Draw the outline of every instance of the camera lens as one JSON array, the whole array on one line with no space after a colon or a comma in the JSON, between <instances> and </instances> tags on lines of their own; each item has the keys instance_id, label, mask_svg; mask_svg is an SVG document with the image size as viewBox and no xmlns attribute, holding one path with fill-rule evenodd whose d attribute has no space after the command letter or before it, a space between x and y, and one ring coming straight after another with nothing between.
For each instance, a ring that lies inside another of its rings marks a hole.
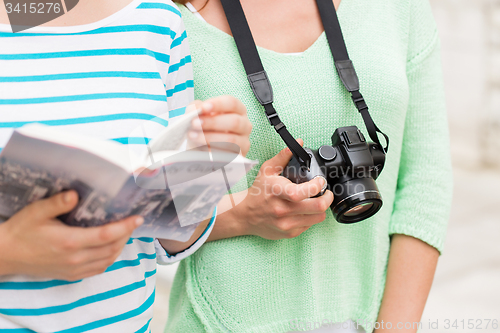
<instances>
[{"instance_id":1,"label":"camera lens","mask_svg":"<svg viewBox=\"0 0 500 333\"><path fill-rule=\"evenodd\" d=\"M350 209L346 212L345 211L344 216L349 217L356 216L363 213L367 211L374 206L372 202L367 202L358 205Z\"/></svg>"},{"instance_id":2,"label":"camera lens","mask_svg":"<svg viewBox=\"0 0 500 333\"><path fill-rule=\"evenodd\" d=\"M373 178L354 178L341 183L331 184L331 189L334 195L334 200L331 206L332 211L334 216L339 223L353 223L361 221L370 217L378 212L382 205L382 199L375 182Z\"/></svg>"}]
</instances>

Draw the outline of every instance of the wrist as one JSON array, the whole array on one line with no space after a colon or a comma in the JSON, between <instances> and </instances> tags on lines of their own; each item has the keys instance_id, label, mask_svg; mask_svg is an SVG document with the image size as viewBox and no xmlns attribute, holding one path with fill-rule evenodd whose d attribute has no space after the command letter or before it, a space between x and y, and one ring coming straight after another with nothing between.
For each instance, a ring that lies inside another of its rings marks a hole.
<instances>
[{"instance_id":1,"label":"wrist","mask_svg":"<svg viewBox=\"0 0 500 333\"><path fill-rule=\"evenodd\" d=\"M15 268L12 260L8 260L8 256L16 250L10 245L9 238L8 229L6 223L0 223L0 276L15 274Z\"/></svg>"},{"instance_id":2,"label":"wrist","mask_svg":"<svg viewBox=\"0 0 500 333\"><path fill-rule=\"evenodd\" d=\"M228 195L225 196L218 205L218 210L224 213L218 213L213 230L207 241L207 242L222 239L248 235L250 235L250 226L247 222L248 211L246 203L246 191L233 194L231 194L232 198ZM232 203L236 203L235 207Z\"/></svg>"},{"instance_id":3,"label":"wrist","mask_svg":"<svg viewBox=\"0 0 500 333\"><path fill-rule=\"evenodd\" d=\"M176 240L159 239L159 242L169 255L174 255L185 250L194 244L200 237L207 228L211 218L209 218L198 225L194 232L191 236L189 240L185 242L175 241Z\"/></svg>"}]
</instances>

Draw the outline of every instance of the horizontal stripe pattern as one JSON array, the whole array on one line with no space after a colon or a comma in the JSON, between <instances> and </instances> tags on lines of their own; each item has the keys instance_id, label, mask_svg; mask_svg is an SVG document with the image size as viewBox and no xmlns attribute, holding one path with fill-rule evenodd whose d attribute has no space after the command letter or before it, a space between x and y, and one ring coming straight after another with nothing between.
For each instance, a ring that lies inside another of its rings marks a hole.
<instances>
[{"instance_id":1,"label":"horizontal stripe pattern","mask_svg":"<svg viewBox=\"0 0 500 333\"><path fill-rule=\"evenodd\" d=\"M133 318L138 316L142 314L147 310L151 308L154 302L155 296L155 292L153 292L146 300L142 305L135 309L123 314L109 318L97 321L69 329L58 331L54 333L73 333L86 332L102 327L108 326L118 322Z\"/></svg>"},{"instance_id":2,"label":"horizontal stripe pattern","mask_svg":"<svg viewBox=\"0 0 500 333\"><path fill-rule=\"evenodd\" d=\"M194 83L193 80L187 80L186 82L176 85L173 89L169 89L166 91L167 95L167 97L171 97L176 93L184 91L189 88L193 88L194 87Z\"/></svg>"},{"instance_id":3,"label":"horizontal stripe pattern","mask_svg":"<svg viewBox=\"0 0 500 333\"><path fill-rule=\"evenodd\" d=\"M96 49L76 51L49 52L43 53L8 54L0 54L0 60L31 60L48 59L67 58L88 57L111 56L125 55L126 56L137 56L145 55L153 57L157 60L162 62L169 63L170 56L167 54L152 51L145 48L124 48L122 49Z\"/></svg>"},{"instance_id":4,"label":"horizontal stripe pattern","mask_svg":"<svg viewBox=\"0 0 500 333\"><path fill-rule=\"evenodd\" d=\"M136 240L142 242L149 243L153 243L154 241L154 239L153 238L145 237L140 237L138 238L130 238L127 243L127 244L131 244Z\"/></svg>"},{"instance_id":5,"label":"horizontal stripe pattern","mask_svg":"<svg viewBox=\"0 0 500 333\"><path fill-rule=\"evenodd\" d=\"M136 8L141 9L160 9L169 11L181 17L181 14L179 10L174 6L169 4L161 3L148 2L144 2Z\"/></svg>"},{"instance_id":6,"label":"horizontal stripe pattern","mask_svg":"<svg viewBox=\"0 0 500 333\"><path fill-rule=\"evenodd\" d=\"M0 309L0 314L11 316L36 316L52 314L60 312L64 312L69 311L75 308L93 303L98 302L122 295L136 289L141 288L146 286L145 280L143 280L123 287L107 291L103 293L89 296L82 298L75 302L68 304L50 307L33 309Z\"/></svg>"},{"instance_id":7,"label":"horizontal stripe pattern","mask_svg":"<svg viewBox=\"0 0 500 333\"><path fill-rule=\"evenodd\" d=\"M166 101L166 96L162 95L141 94L137 93L101 93L99 94L89 94L77 95L63 96L45 97L37 98L15 99L0 99L0 105L32 104L51 103L71 102L80 101L92 100L105 99L116 99L120 98L137 99L142 99L158 101ZM178 89L178 91L183 91L186 87Z\"/></svg>"},{"instance_id":8,"label":"horizontal stripe pattern","mask_svg":"<svg viewBox=\"0 0 500 333\"><path fill-rule=\"evenodd\" d=\"M129 78L152 79L162 79L158 72L133 72L121 71L123 72L115 71L99 71L97 72L72 73L45 75L15 76L17 77L0 77L0 83L7 82L35 82L42 81L65 80L83 79L92 78ZM177 66L180 67L181 65Z\"/></svg>"},{"instance_id":9,"label":"horizontal stripe pattern","mask_svg":"<svg viewBox=\"0 0 500 333\"><path fill-rule=\"evenodd\" d=\"M21 127L30 123L36 122L42 124L50 126L72 125L83 124L92 124L92 123L109 121L129 119L142 120L147 120L155 122L162 125L166 127L168 125L168 121L154 115L138 113L129 113L125 114L117 113L116 114L88 117L74 118L51 120L41 120L9 122L0 122L0 128L17 128Z\"/></svg>"},{"instance_id":10,"label":"horizontal stripe pattern","mask_svg":"<svg viewBox=\"0 0 500 333\"><path fill-rule=\"evenodd\" d=\"M6 282L0 282L0 290L38 290L56 287L59 286L72 284L80 282L75 280L74 282L61 280L51 280L49 281L36 281L18 282L14 281Z\"/></svg>"},{"instance_id":11,"label":"horizontal stripe pattern","mask_svg":"<svg viewBox=\"0 0 500 333\"><path fill-rule=\"evenodd\" d=\"M106 271L106 272L110 272L116 270L126 267L135 267L140 265L141 264L141 260L146 259L156 259L156 253L149 254L145 253L139 253L136 259L118 261L112 264Z\"/></svg>"},{"instance_id":12,"label":"horizontal stripe pattern","mask_svg":"<svg viewBox=\"0 0 500 333\"><path fill-rule=\"evenodd\" d=\"M14 129L35 122L102 139L107 139L141 148L169 123L169 119L184 113L187 105L193 98L192 65L184 29L178 9L170 0L153 0L149 1L136 1L111 20L104 20L102 25L91 25L81 31L76 28L45 29L39 27L15 34L0 30L0 140L0 152ZM103 274L78 281L67 281L55 279L41 279L16 276L0 276L0 333L51 332L67 333L80 332L149 332L155 288L156 258L154 239L146 237L130 238L120 256Z\"/></svg>"},{"instance_id":13,"label":"horizontal stripe pattern","mask_svg":"<svg viewBox=\"0 0 500 333\"><path fill-rule=\"evenodd\" d=\"M185 58L181 59L181 61L179 63L170 65L169 69L169 73L171 73L179 70L179 68L187 64L191 63L192 59L191 60L191 56L186 56Z\"/></svg>"},{"instance_id":14,"label":"horizontal stripe pattern","mask_svg":"<svg viewBox=\"0 0 500 333\"><path fill-rule=\"evenodd\" d=\"M106 34L113 33L136 32L147 32L170 36L173 39L176 35L175 31L171 30L169 27L165 27L153 25L141 24L136 25L130 25L107 27L103 27L95 30L82 32L65 34L59 33L19 33L11 34L13 33L0 32L0 38L26 37L59 36L68 36L89 35Z\"/></svg>"}]
</instances>

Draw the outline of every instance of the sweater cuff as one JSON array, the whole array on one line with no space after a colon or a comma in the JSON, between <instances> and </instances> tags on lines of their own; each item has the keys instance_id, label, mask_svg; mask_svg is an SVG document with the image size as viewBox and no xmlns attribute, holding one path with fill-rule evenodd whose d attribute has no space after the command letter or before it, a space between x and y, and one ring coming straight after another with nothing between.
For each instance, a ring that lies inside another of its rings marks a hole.
<instances>
[{"instance_id":1,"label":"sweater cuff","mask_svg":"<svg viewBox=\"0 0 500 333\"><path fill-rule=\"evenodd\" d=\"M417 214L405 214L402 212L395 212L392 217L389 229L389 236L396 234L401 234L413 237L418 239L437 249L441 255L442 254L445 238L448 218L448 214L443 213L443 216L437 216L433 218L420 216Z\"/></svg>"},{"instance_id":2,"label":"sweater cuff","mask_svg":"<svg viewBox=\"0 0 500 333\"><path fill-rule=\"evenodd\" d=\"M217 206L213 212L212 216L207 227L200 237L190 246L184 250L173 255L168 254L166 250L163 248L158 239L155 239L154 243L157 256L156 258L158 264L165 265L172 264L186 258L198 250L205 242L208 238L213 228L216 217L217 211Z\"/></svg>"}]
</instances>

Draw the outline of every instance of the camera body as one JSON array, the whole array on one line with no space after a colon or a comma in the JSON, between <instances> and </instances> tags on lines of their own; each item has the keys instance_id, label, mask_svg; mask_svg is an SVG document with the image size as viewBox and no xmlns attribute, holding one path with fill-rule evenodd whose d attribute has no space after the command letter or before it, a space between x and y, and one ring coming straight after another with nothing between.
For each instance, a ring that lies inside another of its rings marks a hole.
<instances>
[{"instance_id":1,"label":"camera body","mask_svg":"<svg viewBox=\"0 0 500 333\"><path fill-rule=\"evenodd\" d=\"M375 182L383 168L385 161L385 152L381 146L372 142L367 142L361 131L356 126L340 127L332 134L332 146L324 145L315 150L304 148L311 158L311 162L309 170L301 166L294 156L281 174L296 184L304 183L318 177L322 177L326 180L325 186L317 196L323 195L327 188L333 192L334 200L330 207L336 220L341 223L353 223L361 221L377 213L382 205L382 198Z\"/></svg>"}]
</instances>

